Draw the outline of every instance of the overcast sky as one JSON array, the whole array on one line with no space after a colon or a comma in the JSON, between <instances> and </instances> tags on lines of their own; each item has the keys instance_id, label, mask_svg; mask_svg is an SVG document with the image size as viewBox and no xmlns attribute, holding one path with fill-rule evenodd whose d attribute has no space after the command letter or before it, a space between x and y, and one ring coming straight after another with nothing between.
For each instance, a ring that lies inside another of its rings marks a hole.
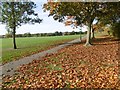
<instances>
[{"instance_id":1,"label":"overcast sky","mask_svg":"<svg viewBox=\"0 0 120 90\"><path fill-rule=\"evenodd\" d=\"M46 2L48 1L46 0L32 0L36 3L37 7L35 10L39 15L39 18L43 19L42 23L38 24L30 25L32 24L27 24L20 26L22 27L17 28L16 33L17 34L21 34L28 33L29 32L33 34L34 33L45 33L59 31L65 32L66 31L74 31L72 30L77 31L79 31L79 29L73 29L73 28L69 26L65 26L63 23L59 23L59 22L54 20L52 17L48 17L49 12L43 12L42 5ZM3 35L7 33L6 28L5 30L5 25L0 25L0 35ZM87 30L85 29L87 28L83 28L83 31Z\"/></svg>"}]
</instances>

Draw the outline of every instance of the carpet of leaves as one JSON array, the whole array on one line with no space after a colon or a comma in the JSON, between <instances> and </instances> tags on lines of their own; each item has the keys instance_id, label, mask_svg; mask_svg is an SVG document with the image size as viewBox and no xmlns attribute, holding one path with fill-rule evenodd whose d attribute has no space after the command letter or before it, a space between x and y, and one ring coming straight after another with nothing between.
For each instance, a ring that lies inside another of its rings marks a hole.
<instances>
[{"instance_id":1,"label":"carpet of leaves","mask_svg":"<svg viewBox=\"0 0 120 90\"><path fill-rule=\"evenodd\" d=\"M80 43L69 46L63 49L58 51L58 53L49 55L46 55L46 57L43 57L42 60L35 60L32 62L26 65L21 66L18 70L20 73L13 76L12 77L8 76L4 77L3 80L3 88L22 88L26 89L31 88L107 88L120 89L119 76L119 60L118 45L120 42L119 40L115 40L107 37L104 37L96 39L93 42L93 46L88 47L84 47L82 43L80 45Z\"/></svg>"}]
</instances>

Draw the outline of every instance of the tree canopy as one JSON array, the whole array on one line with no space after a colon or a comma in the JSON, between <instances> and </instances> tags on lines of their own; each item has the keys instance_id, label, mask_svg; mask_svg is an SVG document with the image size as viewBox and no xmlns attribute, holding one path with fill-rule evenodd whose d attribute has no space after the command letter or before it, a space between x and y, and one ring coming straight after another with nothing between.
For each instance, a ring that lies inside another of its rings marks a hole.
<instances>
[{"instance_id":1,"label":"tree canopy","mask_svg":"<svg viewBox=\"0 0 120 90\"><path fill-rule=\"evenodd\" d=\"M66 21L68 21L66 20L70 18L72 20L67 22L69 23L66 23L69 25L73 24L79 26L81 24L87 25L88 26L88 30L87 35L86 43L85 45L87 46L91 44L90 38L91 36L91 27L94 19L100 19L104 17L108 17L114 14L114 10L116 9L115 2L114 4L105 2L48 2L45 4L44 5L45 10L49 10L50 12L49 16L53 16L54 19L59 21L61 22ZM68 16L69 18L67 18ZM109 14L110 13L112 14Z\"/></svg>"},{"instance_id":2,"label":"tree canopy","mask_svg":"<svg viewBox=\"0 0 120 90\"><path fill-rule=\"evenodd\" d=\"M22 25L23 24L30 23L34 24L35 23L41 23L42 20L39 18L37 13L35 13L34 9L36 8L36 4L33 2L2 2L1 5L2 13L2 17L0 21L3 23L4 23L8 26L7 27L11 29L13 34L13 43L14 49L18 48L16 47L15 38L16 27L18 27Z\"/></svg>"}]
</instances>

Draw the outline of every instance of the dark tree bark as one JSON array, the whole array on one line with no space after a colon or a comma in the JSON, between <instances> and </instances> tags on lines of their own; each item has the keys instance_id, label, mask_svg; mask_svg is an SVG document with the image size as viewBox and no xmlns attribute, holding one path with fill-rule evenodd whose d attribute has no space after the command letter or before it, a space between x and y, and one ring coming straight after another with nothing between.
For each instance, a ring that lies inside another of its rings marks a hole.
<instances>
[{"instance_id":1,"label":"dark tree bark","mask_svg":"<svg viewBox=\"0 0 120 90\"><path fill-rule=\"evenodd\" d=\"M91 39L94 39L95 37L95 36L94 33L95 35L94 30L95 30L92 26L91 33Z\"/></svg>"},{"instance_id":2,"label":"dark tree bark","mask_svg":"<svg viewBox=\"0 0 120 90\"><path fill-rule=\"evenodd\" d=\"M12 13L13 17L13 26L12 24L13 32L13 48L16 49L17 49L15 37L16 29L16 24L15 15L14 6L14 2L12 2L12 11L13 15Z\"/></svg>"},{"instance_id":3,"label":"dark tree bark","mask_svg":"<svg viewBox=\"0 0 120 90\"><path fill-rule=\"evenodd\" d=\"M13 30L13 48L16 49L17 49L16 43L15 34L16 27L14 27Z\"/></svg>"}]
</instances>

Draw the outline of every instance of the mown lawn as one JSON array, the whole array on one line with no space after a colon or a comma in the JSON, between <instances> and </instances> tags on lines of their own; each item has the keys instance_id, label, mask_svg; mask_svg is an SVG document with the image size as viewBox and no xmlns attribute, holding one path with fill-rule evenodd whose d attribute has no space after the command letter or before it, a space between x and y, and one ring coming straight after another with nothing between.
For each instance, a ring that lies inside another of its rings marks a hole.
<instances>
[{"instance_id":1,"label":"mown lawn","mask_svg":"<svg viewBox=\"0 0 120 90\"><path fill-rule=\"evenodd\" d=\"M68 41L81 37L78 35L71 35L69 36L60 36L44 37L32 37L20 38L16 38L16 41L18 49L16 50L13 49L12 42L12 38L6 38L2 39L2 62L4 63L19 59L20 58L30 55L31 55L38 52L48 49L55 46L59 44L61 44Z\"/></svg>"}]
</instances>

